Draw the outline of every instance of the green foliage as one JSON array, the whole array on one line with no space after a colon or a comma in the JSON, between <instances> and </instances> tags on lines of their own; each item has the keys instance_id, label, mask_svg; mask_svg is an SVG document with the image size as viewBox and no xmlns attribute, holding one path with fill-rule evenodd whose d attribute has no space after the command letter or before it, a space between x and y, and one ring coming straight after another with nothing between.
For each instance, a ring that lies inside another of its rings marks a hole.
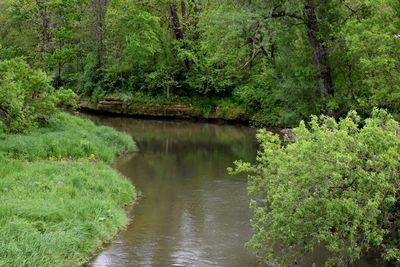
<instances>
[{"instance_id":1,"label":"green foliage","mask_svg":"<svg viewBox=\"0 0 400 267\"><path fill-rule=\"evenodd\" d=\"M315 103L312 102L313 97L310 97L310 93L303 92L302 88L297 91L295 86L292 87L292 95L287 95L286 89L281 89L274 76L277 74L267 66L266 66L256 70L254 70L247 83L237 88L234 93L235 98L245 107L248 114L253 114L252 121L255 124L274 126L289 127L294 126L303 118L310 114L315 112ZM289 83L289 80L285 81Z\"/></svg>"},{"instance_id":2,"label":"green foliage","mask_svg":"<svg viewBox=\"0 0 400 267\"><path fill-rule=\"evenodd\" d=\"M77 93L81 95L92 97L95 101L99 101L105 94L105 91L101 87L101 82L100 84L101 76L101 70L97 68L94 57L91 53L87 58L87 62L85 66L82 74L79 79L79 82L77 86Z\"/></svg>"},{"instance_id":3,"label":"green foliage","mask_svg":"<svg viewBox=\"0 0 400 267\"><path fill-rule=\"evenodd\" d=\"M242 22L246 20L253 22L255 18L251 16L251 11L245 7L241 9L234 8L231 4L214 3L211 7L208 12L201 16L199 24L199 31L201 35L201 39L196 44L192 45L195 48L190 57L195 61L194 70L187 75L187 84L197 92L207 95L220 94L229 95L240 82L246 72L242 67L243 63L248 56L246 42L246 32L248 24Z\"/></svg>"},{"instance_id":4,"label":"green foliage","mask_svg":"<svg viewBox=\"0 0 400 267\"><path fill-rule=\"evenodd\" d=\"M110 31L109 50L109 63L118 64L118 68L122 70L132 68L132 65L137 68L150 63L154 56L161 52L161 45L160 38L161 30L158 17L152 15L146 11L142 10L131 1L125 0L115 0L111 1L107 9L106 18L107 27ZM127 29L136 29L128 32Z\"/></svg>"},{"instance_id":5,"label":"green foliage","mask_svg":"<svg viewBox=\"0 0 400 267\"><path fill-rule=\"evenodd\" d=\"M172 69L164 68L160 68L150 73L145 76L146 77L145 81L146 87L145 85L144 91L147 91L155 95L159 95L163 94L166 96L170 96L174 94L173 89L178 87L179 85L175 78L176 74L174 70Z\"/></svg>"},{"instance_id":6,"label":"green foliage","mask_svg":"<svg viewBox=\"0 0 400 267\"><path fill-rule=\"evenodd\" d=\"M96 126L93 122L65 113L59 113L51 119L46 127L37 129L24 134L2 136L0 139L0 151L9 157L17 159L30 161L44 159L66 160L71 159L82 159L89 158L101 160L110 163L117 153L123 151L136 149L130 136L117 132L110 127L100 126Z\"/></svg>"},{"instance_id":7,"label":"green foliage","mask_svg":"<svg viewBox=\"0 0 400 267\"><path fill-rule=\"evenodd\" d=\"M373 106L379 105L397 113L400 108L400 79L398 62L400 61L400 39L398 36L398 30L400 26L400 7L398 1L387 0L382 1L367 1L359 4L356 0L351 3L363 12L359 16L348 21L338 32L339 37L345 41L344 47L332 55L333 59L341 64L347 64L347 66L341 66L339 71L343 73L342 75L338 74L337 84L338 90L336 101L340 103L346 101L348 106L353 106L358 108L365 113Z\"/></svg>"},{"instance_id":8,"label":"green foliage","mask_svg":"<svg viewBox=\"0 0 400 267\"><path fill-rule=\"evenodd\" d=\"M216 107L216 114L217 118L220 118L229 120L233 120L248 119L242 106L239 105L230 99L221 99L218 103Z\"/></svg>"},{"instance_id":9,"label":"green foliage","mask_svg":"<svg viewBox=\"0 0 400 267\"><path fill-rule=\"evenodd\" d=\"M38 126L43 124L56 112L59 105L64 103L69 104L73 104L75 95L70 91L61 90L57 92L49 85L49 80L46 74L42 71L33 69L21 59L0 61L0 119L3 123L5 131L10 132L21 132Z\"/></svg>"},{"instance_id":10,"label":"green foliage","mask_svg":"<svg viewBox=\"0 0 400 267\"><path fill-rule=\"evenodd\" d=\"M256 122L273 126L293 126L300 120L324 111L338 118L353 109L365 117L374 106L385 108L397 116L400 109L399 86L399 46L400 8L398 0L360 1L312 0L315 29L310 29L310 24L306 22L304 1L297 0L271 1L227 1L223 0L207 1L189 0L164 2L159 0L139 1L117 0L106 1L64 0L4 0L0 4L0 41L0 60L23 56L31 65L42 67L52 79L54 87L76 88L77 93L95 102L101 100L105 95L117 93L132 93L186 97L229 97L239 101L254 118ZM325 97L321 97L321 69L328 70L334 92ZM324 66L318 66L315 54L325 55ZM309 33L315 33L315 40L311 41ZM316 54L316 43L320 49Z\"/></svg>"},{"instance_id":11,"label":"green foliage","mask_svg":"<svg viewBox=\"0 0 400 267\"><path fill-rule=\"evenodd\" d=\"M1 43L0 45L0 60L5 60L14 58L16 56L15 53L14 48L6 48L2 47Z\"/></svg>"},{"instance_id":12,"label":"green foliage","mask_svg":"<svg viewBox=\"0 0 400 267\"><path fill-rule=\"evenodd\" d=\"M308 128L303 121L284 144L278 136L263 130L259 132L258 139L261 144L256 165L237 161L237 172L250 172L249 183L249 192L252 197L251 206L254 211L252 223L254 233L249 245L262 261L272 260L281 264L290 264L306 253L325 247L330 253L325 265L345 265L356 260L363 254L370 251L379 251L385 259L400 263L399 239L400 193L399 189L400 151L400 126L389 114L382 110L376 109L372 112L372 117L362 123L360 117L354 112L350 112L347 117L338 122L327 116L313 117Z\"/></svg>"},{"instance_id":13,"label":"green foliage","mask_svg":"<svg viewBox=\"0 0 400 267\"><path fill-rule=\"evenodd\" d=\"M122 0L114 0L108 5L105 19L106 27L108 31L107 42L107 53L103 68L104 71L101 85L106 92L123 91L134 92L143 89L148 89L152 90L154 85L150 82L146 83L146 78L152 73L162 72L164 55L162 52L163 31L160 25L160 18L142 9L132 1ZM157 83L162 82L163 77L154 76L151 78L158 78ZM145 82L146 84L145 88L142 87ZM132 30L127 31L127 29L136 29Z\"/></svg>"}]
</instances>

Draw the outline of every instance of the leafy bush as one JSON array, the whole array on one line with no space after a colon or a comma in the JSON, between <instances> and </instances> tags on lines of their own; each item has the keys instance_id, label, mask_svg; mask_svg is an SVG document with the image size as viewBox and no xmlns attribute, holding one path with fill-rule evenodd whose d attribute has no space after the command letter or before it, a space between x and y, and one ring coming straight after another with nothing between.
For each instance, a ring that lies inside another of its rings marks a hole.
<instances>
[{"instance_id":1,"label":"leafy bush","mask_svg":"<svg viewBox=\"0 0 400 267\"><path fill-rule=\"evenodd\" d=\"M57 108L62 102L71 103L74 97L74 93L67 91L56 91L50 86L48 77L43 71L31 69L29 65L21 59L0 61L0 119L3 123L5 132L21 132L36 127L45 122L56 112Z\"/></svg>"},{"instance_id":2,"label":"leafy bush","mask_svg":"<svg viewBox=\"0 0 400 267\"><path fill-rule=\"evenodd\" d=\"M177 87L178 83L175 79L176 73L175 75L174 70L165 68L159 68L156 70L146 75L146 84L147 90L153 93L159 94L159 95L163 94L168 95L166 96L172 95L173 88Z\"/></svg>"},{"instance_id":3,"label":"leafy bush","mask_svg":"<svg viewBox=\"0 0 400 267\"><path fill-rule=\"evenodd\" d=\"M233 119L231 120L237 119L241 119L241 118L245 119L246 115L243 107L228 98L226 98L220 100L217 106L217 116L218 118L227 119Z\"/></svg>"},{"instance_id":4,"label":"leafy bush","mask_svg":"<svg viewBox=\"0 0 400 267\"><path fill-rule=\"evenodd\" d=\"M0 44L0 60L10 59L15 57L16 51L17 50L13 47L5 48Z\"/></svg>"},{"instance_id":5,"label":"leafy bush","mask_svg":"<svg viewBox=\"0 0 400 267\"><path fill-rule=\"evenodd\" d=\"M385 259L400 262L400 125L385 111L376 109L372 113L372 117L361 123L360 117L354 112L350 112L347 117L338 122L327 116L313 117L308 129L303 121L285 145L278 136L263 130L259 132L258 139L261 144L256 165L237 161L237 172L250 172L249 183L249 192L252 196L251 206L255 212L252 222L254 234L249 244L261 260L271 260L283 264L289 264L317 248L325 247L330 253L325 265L331 266L335 264L344 265L357 259L364 253L371 251L380 252Z\"/></svg>"}]
</instances>

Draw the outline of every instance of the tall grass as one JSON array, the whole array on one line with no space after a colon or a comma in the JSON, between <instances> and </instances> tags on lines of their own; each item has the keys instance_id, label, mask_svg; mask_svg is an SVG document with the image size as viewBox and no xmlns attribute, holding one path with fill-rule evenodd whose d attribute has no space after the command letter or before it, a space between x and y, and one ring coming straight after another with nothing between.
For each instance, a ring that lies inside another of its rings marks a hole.
<instances>
[{"instance_id":1,"label":"tall grass","mask_svg":"<svg viewBox=\"0 0 400 267\"><path fill-rule=\"evenodd\" d=\"M106 163L111 161L116 154L126 149L134 149L134 143L130 137L107 127L99 127L88 121L65 114L59 114L51 121L48 128L35 130L25 135L1 135L0 140L0 266L75 266L86 262L102 246L103 242L111 239L128 221L123 207L133 202L136 196L134 187L128 180L113 169Z\"/></svg>"},{"instance_id":2,"label":"tall grass","mask_svg":"<svg viewBox=\"0 0 400 267\"><path fill-rule=\"evenodd\" d=\"M109 127L101 126L96 126L93 122L86 120L64 113L60 113L53 117L46 128L42 128L36 129L27 134L9 135L3 135L0 138L0 152L6 153L11 158L21 159L30 161L44 159L75 159L93 157L104 161L109 162L114 158L116 154L124 150L131 150L136 149L135 145L130 136L120 133Z\"/></svg>"}]
</instances>

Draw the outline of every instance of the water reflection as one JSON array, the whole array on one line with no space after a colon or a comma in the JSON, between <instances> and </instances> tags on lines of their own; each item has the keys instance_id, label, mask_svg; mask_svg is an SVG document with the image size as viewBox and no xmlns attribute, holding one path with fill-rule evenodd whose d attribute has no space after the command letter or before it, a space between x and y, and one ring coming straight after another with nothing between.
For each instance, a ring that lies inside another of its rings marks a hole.
<instances>
[{"instance_id":1,"label":"water reflection","mask_svg":"<svg viewBox=\"0 0 400 267\"><path fill-rule=\"evenodd\" d=\"M254 161L256 151L255 130L245 127L185 122L131 119L127 118L93 116L85 115L101 124L112 126L133 136L138 144L140 151L131 155L125 155L116 162L116 168L132 180L135 185L142 191L143 196L131 214L132 224L89 265L95 267L152 266L257 266L256 259L242 246L250 239L251 233L249 222L251 212L248 207L248 198L246 192L246 177L231 177L225 172L235 159L242 159L246 161ZM327 256L326 251L319 249L312 254L306 256L298 266L322 266ZM377 259L364 257L352 266L359 267L373 267L384 266Z\"/></svg>"},{"instance_id":2,"label":"water reflection","mask_svg":"<svg viewBox=\"0 0 400 267\"><path fill-rule=\"evenodd\" d=\"M230 177L225 170L236 158L253 162L256 150L255 133L251 128L225 125L197 124L189 122L140 120L124 118L91 117L100 123L112 126L133 135L140 149L133 157L122 157L116 164L116 168L132 180L143 195L139 202L132 212L132 222L124 232L94 260L91 266L257 266L256 260L243 246L252 233L249 224L251 213L248 207L245 177Z\"/></svg>"}]
</instances>

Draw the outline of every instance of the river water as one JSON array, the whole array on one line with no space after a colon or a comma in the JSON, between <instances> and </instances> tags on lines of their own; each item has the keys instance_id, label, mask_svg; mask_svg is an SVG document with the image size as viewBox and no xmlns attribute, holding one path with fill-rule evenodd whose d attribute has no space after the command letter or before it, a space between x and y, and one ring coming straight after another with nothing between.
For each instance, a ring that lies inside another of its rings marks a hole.
<instances>
[{"instance_id":1,"label":"river water","mask_svg":"<svg viewBox=\"0 0 400 267\"><path fill-rule=\"evenodd\" d=\"M251 236L249 200L246 189L246 176L229 176L226 170L237 159L254 162L257 148L254 129L242 126L220 125L179 121L166 121L87 115L83 115L100 124L110 126L130 134L138 144L139 152L121 156L114 167L131 180L141 195L137 204L131 209L129 226L88 265L96 267L165 266L233 266L244 267L259 266L254 257L244 246ZM299 266L322 266L327 254L322 250L318 250L306 257ZM364 257L352 266L359 267L373 267L384 266L375 259Z\"/></svg>"},{"instance_id":2,"label":"river water","mask_svg":"<svg viewBox=\"0 0 400 267\"><path fill-rule=\"evenodd\" d=\"M245 242L249 240L251 233L249 222L251 211L248 207L248 199L246 191L246 177L228 176L226 169L236 158L253 162L256 152L255 130L247 127L176 121L162 121L112 117L89 116L102 125L108 125L132 135L137 143L139 151L132 155L125 155L116 162L115 167L133 182L142 195L131 213L131 223L90 265L96 267L113 266L257 266L256 260L244 247Z\"/></svg>"}]
</instances>

